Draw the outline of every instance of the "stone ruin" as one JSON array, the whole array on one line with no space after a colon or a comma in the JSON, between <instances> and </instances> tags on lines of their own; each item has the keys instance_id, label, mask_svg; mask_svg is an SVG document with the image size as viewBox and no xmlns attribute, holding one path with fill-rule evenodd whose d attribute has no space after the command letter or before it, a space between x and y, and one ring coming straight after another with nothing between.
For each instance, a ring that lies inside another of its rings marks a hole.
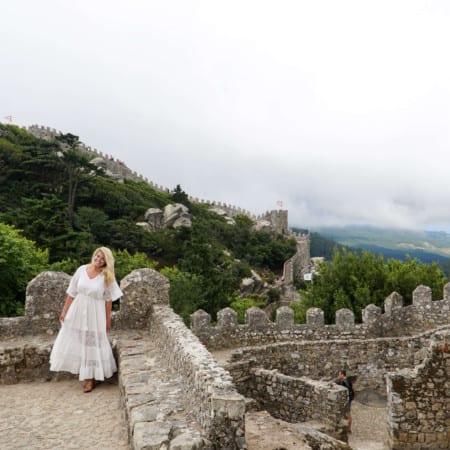
<instances>
[{"instance_id":1,"label":"stone ruin","mask_svg":"<svg viewBox=\"0 0 450 450\"><path fill-rule=\"evenodd\" d=\"M134 270L120 282L124 294L120 301L120 311L113 311L110 337L119 368L119 384L128 427L131 449L184 449L209 450L225 448L230 449L245 449L245 398L238 393L229 373L216 362L212 356L169 306L169 282L164 276L151 269ZM26 309L24 317L0 318L0 384L11 384L28 381L60 379L64 374L49 371L49 355L59 327L59 315L63 305L70 276L61 272L43 272L29 283L26 292Z\"/></svg>"},{"instance_id":2,"label":"stone ruin","mask_svg":"<svg viewBox=\"0 0 450 450\"><path fill-rule=\"evenodd\" d=\"M314 307L308 311L306 324L294 324L293 310L285 305L276 311L276 321L272 323L258 307L247 310L244 325L238 325L236 312L227 307L219 312L217 326L211 326L211 317L203 311L193 313L190 331L169 306L169 281L152 269L135 270L120 282L124 294L120 302L120 310L113 312L111 338L119 369L119 382L132 448L245 449L245 410L251 408L261 408L278 418L293 422L302 422L343 441L348 439L344 418L347 390L336 384L334 378L339 368L345 368L348 374L356 378L355 389L360 392L366 389L378 391L387 397L388 412L389 448L397 450L448 449L450 440L450 294L450 283L444 287L444 300L432 301L429 287L420 286L414 291L412 305L404 306L400 295L394 292L384 302L384 314L378 306L368 305L363 312L363 323L355 324L353 313L345 309L337 311L335 324L325 326L323 311ZM0 318L0 385L35 380L53 380L63 375L49 372L48 357L59 326L58 318L71 276L61 272L43 272L28 284L26 295L26 311L24 317ZM209 351L234 349L226 366L219 365ZM166 390L152 384L161 377L165 380ZM188 410L194 419L180 420L180 413Z\"/></svg>"},{"instance_id":3,"label":"stone ruin","mask_svg":"<svg viewBox=\"0 0 450 450\"><path fill-rule=\"evenodd\" d=\"M444 287L444 300L432 301L431 288L419 285L413 293L413 305L403 306L403 298L395 292L385 299L384 313L376 305L368 305L363 312L363 323L355 324L353 312L347 309L337 310L335 324L325 326L323 311L315 307L307 311L307 324L294 324L294 310L285 306L277 309L275 322L271 322L263 311L255 307L247 310L244 324L238 324L236 312L229 308L218 311L216 325L212 327L210 314L200 310L191 315L191 329L211 352L233 348L230 361L225 367L231 374L239 392L255 401L258 408L265 409L274 416L290 422L320 422L323 432L346 441L348 431L343 420L347 392L335 383L337 371L342 368L347 369L347 374L356 380L355 389L360 392L375 391L387 398L389 441L385 445L394 450L439 449L450 449L450 283Z\"/></svg>"}]
</instances>

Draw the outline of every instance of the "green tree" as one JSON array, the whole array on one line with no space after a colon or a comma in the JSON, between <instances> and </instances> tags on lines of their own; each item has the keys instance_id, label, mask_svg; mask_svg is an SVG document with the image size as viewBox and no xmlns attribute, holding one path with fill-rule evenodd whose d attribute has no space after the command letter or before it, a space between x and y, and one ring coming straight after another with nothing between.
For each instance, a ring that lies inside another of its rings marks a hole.
<instances>
[{"instance_id":1,"label":"green tree","mask_svg":"<svg viewBox=\"0 0 450 450\"><path fill-rule=\"evenodd\" d=\"M230 308L236 311L238 318L238 323L242 324L245 323L245 314L246 310L252 307L258 307L260 308L265 306L265 302L258 301L254 299L250 298L234 298L230 304Z\"/></svg>"},{"instance_id":2,"label":"green tree","mask_svg":"<svg viewBox=\"0 0 450 450\"><path fill-rule=\"evenodd\" d=\"M61 146L63 150L61 157L62 162L64 166L67 177L68 200L67 201L67 217L70 224L73 225L74 212L75 208L75 203L78 187L81 182L86 179L87 174L94 172L95 173L100 171L97 166L94 165L89 162L89 157L77 149L80 143L78 136L69 133L56 136L56 140L62 144Z\"/></svg>"},{"instance_id":3,"label":"green tree","mask_svg":"<svg viewBox=\"0 0 450 450\"><path fill-rule=\"evenodd\" d=\"M191 201L190 203L189 198L185 191L183 191L181 187L178 183L176 187L174 190L172 196L171 194L171 198L175 203L179 203L184 205L188 207L188 209L191 205Z\"/></svg>"},{"instance_id":4,"label":"green tree","mask_svg":"<svg viewBox=\"0 0 450 450\"><path fill-rule=\"evenodd\" d=\"M118 250L113 252L115 260L115 271L116 277L119 281L127 275L134 270L139 269L146 268L155 269L157 265L157 262L150 259L145 253L139 252L135 252L134 254L130 254L127 250Z\"/></svg>"},{"instance_id":5,"label":"green tree","mask_svg":"<svg viewBox=\"0 0 450 450\"><path fill-rule=\"evenodd\" d=\"M335 249L332 260L324 263L320 267L320 272L306 288L300 291L302 300L301 307L304 311L303 316L309 307L319 307L324 311L326 323L334 322L336 310L346 307L355 313L356 320L360 321L362 310L369 304L374 304L383 308L385 298L395 290L402 295L406 304L411 303L412 292L419 284L424 284L432 288L434 298L441 298L443 287L447 281L445 276L436 263L430 264L421 263L417 260L409 259L405 262L391 259L386 262L382 255L375 255L369 251L353 252L343 248L341 250Z\"/></svg>"},{"instance_id":6,"label":"green tree","mask_svg":"<svg viewBox=\"0 0 450 450\"><path fill-rule=\"evenodd\" d=\"M43 251L37 248L34 242L27 239L21 235L20 231L11 226L1 223L0 224L0 316L13 316L23 314L26 285L47 266L48 260L48 251Z\"/></svg>"},{"instance_id":7,"label":"green tree","mask_svg":"<svg viewBox=\"0 0 450 450\"><path fill-rule=\"evenodd\" d=\"M408 256L405 262L394 259L389 259L386 266L387 278L387 292L398 291L403 297L405 306L412 303L412 293L418 285L426 285L432 289L432 296L433 300L438 300L443 298L443 286L449 281L437 262L429 264L422 263L416 258L413 259Z\"/></svg>"},{"instance_id":8,"label":"green tree","mask_svg":"<svg viewBox=\"0 0 450 450\"><path fill-rule=\"evenodd\" d=\"M88 243L92 245L96 242L108 242L110 235L111 224L107 215L102 210L85 206L82 206L77 209L74 219L74 223L77 229L84 231L87 235Z\"/></svg>"},{"instance_id":9,"label":"green tree","mask_svg":"<svg viewBox=\"0 0 450 450\"><path fill-rule=\"evenodd\" d=\"M205 297L204 280L202 276L180 271L177 267L172 268L166 267L161 270L161 273L169 279L170 283L170 288L169 292L170 304L174 311L182 317L187 326L189 325L190 319L190 315L199 309L205 308L206 301Z\"/></svg>"}]
</instances>

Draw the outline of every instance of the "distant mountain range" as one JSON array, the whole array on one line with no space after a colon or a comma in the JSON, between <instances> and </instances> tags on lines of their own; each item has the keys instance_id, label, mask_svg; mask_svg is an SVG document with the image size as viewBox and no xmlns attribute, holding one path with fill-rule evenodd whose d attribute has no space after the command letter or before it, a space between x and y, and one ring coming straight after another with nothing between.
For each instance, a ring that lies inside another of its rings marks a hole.
<instances>
[{"instance_id":1,"label":"distant mountain range","mask_svg":"<svg viewBox=\"0 0 450 450\"><path fill-rule=\"evenodd\" d=\"M450 234L443 231L417 231L379 228L367 226L348 226L344 227L322 227L310 230L348 247L368 250L375 253L382 254L387 258L406 259L406 254L423 262L431 262L435 261L440 262L448 261L450 257Z\"/></svg>"}]
</instances>

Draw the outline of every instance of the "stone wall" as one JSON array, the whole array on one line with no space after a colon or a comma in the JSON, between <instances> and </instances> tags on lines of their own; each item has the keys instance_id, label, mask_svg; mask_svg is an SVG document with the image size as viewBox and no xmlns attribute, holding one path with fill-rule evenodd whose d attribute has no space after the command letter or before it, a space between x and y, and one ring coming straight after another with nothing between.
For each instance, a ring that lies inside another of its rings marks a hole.
<instances>
[{"instance_id":1,"label":"stone wall","mask_svg":"<svg viewBox=\"0 0 450 450\"><path fill-rule=\"evenodd\" d=\"M217 364L211 355L195 336L187 329L182 320L169 306L157 305L153 309L152 320L150 324L150 334L159 347L162 354L166 356L166 361L169 368L181 375L184 381L184 395L188 403L192 405L197 419L207 433L207 437L213 443L214 448L241 449L245 448L245 405L244 398L237 392L230 375L227 371Z\"/></svg>"},{"instance_id":2,"label":"stone wall","mask_svg":"<svg viewBox=\"0 0 450 450\"><path fill-rule=\"evenodd\" d=\"M317 381L302 377L295 377L283 374L275 370L253 369L246 381L238 384L239 391L245 395L257 401L259 405L273 416L293 423L314 421L326 426L330 434L339 439L346 441L347 435L347 427L343 419L345 415L348 398L348 390L344 387L340 386L335 383Z\"/></svg>"},{"instance_id":3,"label":"stone wall","mask_svg":"<svg viewBox=\"0 0 450 450\"><path fill-rule=\"evenodd\" d=\"M46 338L48 339L42 339L37 342L30 339L11 340L0 343L0 385L5 384L15 384L21 382L28 382L37 380L41 381L50 380L53 376L49 369L49 357L54 339Z\"/></svg>"},{"instance_id":4,"label":"stone wall","mask_svg":"<svg viewBox=\"0 0 450 450\"><path fill-rule=\"evenodd\" d=\"M438 449L450 449L450 330L436 333L427 350L425 360L420 364L413 368L387 374L388 412L390 439L391 448L395 450Z\"/></svg>"},{"instance_id":5,"label":"stone wall","mask_svg":"<svg viewBox=\"0 0 450 450\"><path fill-rule=\"evenodd\" d=\"M288 210L273 210L265 213L257 217L259 221L265 221L269 222L274 233L281 235L286 236L290 235L290 231L288 227Z\"/></svg>"},{"instance_id":6,"label":"stone wall","mask_svg":"<svg viewBox=\"0 0 450 450\"><path fill-rule=\"evenodd\" d=\"M253 369L260 368L271 370L277 370L286 375L298 377L304 376L317 380L331 380L336 378L338 369L346 369L349 375L357 377L356 390L371 389L385 393L385 374L398 369L409 368L422 361L424 357L423 348L429 346L436 330L422 333L412 337L368 339L348 339L321 341L303 341L279 343L255 347L242 348L232 352L230 363L226 366L237 384L249 377Z\"/></svg>"},{"instance_id":7,"label":"stone wall","mask_svg":"<svg viewBox=\"0 0 450 450\"><path fill-rule=\"evenodd\" d=\"M217 313L217 326L211 326L211 317L205 312L200 310L191 315L191 329L210 350L258 345L265 345L271 343L304 340L365 339L380 337L404 336L450 324L450 282L444 288L444 300L432 301L430 287L418 286L413 293L413 304L404 307L402 298L396 291L384 300L384 313L376 305L369 305L362 311L363 324L355 324L354 313L346 308L336 312L335 324L324 325L324 312L317 308L308 309L306 324L294 324L294 314L291 308L284 306L277 309L275 322L271 322L261 309L254 307L246 311L245 324L238 324L237 315L231 308L225 308Z\"/></svg>"},{"instance_id":8,"label":"stone wall","mask_svg":"<svg viewBox=\"0 0 450 450\"><path fill-rule=\"evenodd\" d=\"M226 348L256 345L235 350L226 369L219 366L199 340L184 324L168 305L168 280L150 268L132 272L121 281L123 295L119 311L113 314L113 333L135 328L152 340L164 360L162 371L173 373L181 380L184 402L190 406L207 439L217 448L245 449L244 423L245 405L244 398L237 390L254 398L276 416L294 420L321 420L331 425L336 433L346 435L337 418L341 411L340 387L329 384L339 368L345 368L356 380L356 390L367 388L384 391L387 383L391 445L393 449L403 450L448 448L449 436L450 361L448 339L450 332L449 284L444 287L444 300L431 301L431 289L421 285L413 292L413 305L403 307L401 296L394 293L385 300L383 315L379 307L370 304L363 312L363 324L355 324L352 312L344 309L337 312L335 325L324 325L324 312L314 308L308 311L307 325L294 325L292 308L284 307L278 309L275 323L270 322L262 310L254 307L246 312L246 323L238 326L236 313L228 307L218 313L218 325L212 328L209 315L200 310L192 315L192 328L210 348ZM0 384L50 378L48 359L70 276L60 272L44 272L31 281L27 288L25 317L0 318ZM424 330L414 334L413 330Z\"/></svg>"},{"instance_id":9,"label":"stone wall","mask_svg":"<svg viewBox=\"0 0 450 450\"><path fill-rule=\"evenodd\" d=\"M285 300L291 299L291 301L298 296L294 286L303 281L303 275L311 271L310 244L310 234L306 235L295 235L296 239L296 253L284 263L283 269L283 273L281 281L282 289L282 293Z\"/></svg>"}]
</instances>

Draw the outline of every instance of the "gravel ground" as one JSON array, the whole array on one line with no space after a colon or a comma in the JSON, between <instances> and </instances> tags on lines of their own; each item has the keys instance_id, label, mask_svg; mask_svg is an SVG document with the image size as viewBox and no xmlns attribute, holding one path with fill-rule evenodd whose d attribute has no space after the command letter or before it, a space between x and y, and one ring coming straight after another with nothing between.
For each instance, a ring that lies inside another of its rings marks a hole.
<instances>
[{"instance_id":1,"label":"gravel ground","mask_svg":"<svg viewBox=\"0 0 450 450\"><path fill-rule=\"evenodd\" d=\"M349 437L349 445L355 450L389 450L387 443L388 435L386 418L387 420L387 415L386 406L376 402L375 404L371 402L367 405L355 400L352 404L352 416L353 420L352 433Z\"/></svg>"},{"instance_id":2,"label":"gravel ground","mask_svg":"<svg viewBox=\"0 0 450 450\"><path fill-rule=\"evenodd\" d=\"M0 385L0 449L5 450L25 449L24 450L58 449L107 450L129 450L126 426L120 401L119 390L115 379L99 384L91 393L83 394L81 381L75 380L23 383L12 385Z\"/></svg>"}]
</instances>

